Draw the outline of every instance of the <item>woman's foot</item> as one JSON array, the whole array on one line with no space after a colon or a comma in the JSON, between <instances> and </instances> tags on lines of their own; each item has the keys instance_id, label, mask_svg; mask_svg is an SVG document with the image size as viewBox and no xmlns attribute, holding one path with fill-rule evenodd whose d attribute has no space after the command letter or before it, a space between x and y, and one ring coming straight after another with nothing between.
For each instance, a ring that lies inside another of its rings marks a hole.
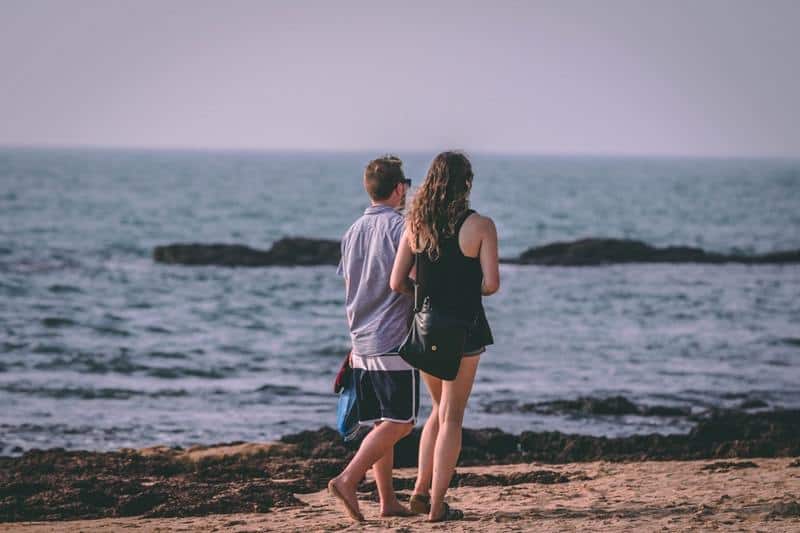
<instances>
[{"instance_id":1,"label":"woman's foot","mask_svg":"<svg viewBox=\"0 0 800 533\"><path fill-rule=\"evenodd\" d=\"M338 499L346 512L351 519L357 522L363 522L364 518L359 509L358 501L355 488L349 487L338 476L329 481L328 486L328 490L330 494Z\"/></svg>"},{"instance_id":2,"label":"woman's foot","mask_svg":"<svg viewBox=\"0 0 800 533\"><path fill-rule=\"evenodd\" d=\"M410 498L409 502L411 511L416 514L430 514L430 494L418 494L414 493Z\"/></svg>"},{"instance_id":3,"label":"woman's foot","mask_svg":"<svg viewBox=\"0 0 800 533\"><path fill-rule=\"evenodd\" d=\"M449 521L460 520L464 518L464 514L461 510L450 508L447 503L442 503L443 509L441 514L437 517L429 516L428 521L431 522L436 522Z\"/></svg>"}]
</instances>

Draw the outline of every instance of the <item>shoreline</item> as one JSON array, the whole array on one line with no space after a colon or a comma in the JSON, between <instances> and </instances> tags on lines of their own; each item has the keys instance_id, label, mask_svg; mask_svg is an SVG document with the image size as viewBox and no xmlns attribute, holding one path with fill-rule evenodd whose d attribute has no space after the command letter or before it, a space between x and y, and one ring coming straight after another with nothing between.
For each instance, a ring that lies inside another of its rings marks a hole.
<instances>
[{"instance_id":1,"label":"shoreline","mask_svg":"<svg viewBox=\"0 0 800 533\"><path fill-rule=\"evenodd\" d=\"M51 450L31 450L18 457L0 457L0 523L47 520L106 519L133 516L158 519L271 511L303 505L304 495L319 493L344 466L354 451L354 444L346 445L331 427L289 435L273 443L241 442L194 446L188 449L162 446L106 452ZM744 462L752 458L779 458L789 472L800 464L800 445L800 410L776 410L756 413L716 412L704 419L688 434L674 435L653 434L614 438L546 432L521 432L518 436L490 428L481 430L465 429L458 473L470 468L484 469L479 477L455 476L453 486L508 486L518 484L556 485L580 482L579 476L557 474L566 466L602 462L610 464L663 463L667 461ZM395 447L395 467L402 468L415 467L419 428ZM504 465L528 465L528 471L510 478L499 475ZM398 474L397 489L408 490L407 482ZM364 491L373 490L367 485L361 485Z\"/></svg>"},{"instance_id":2,"label":"shoreline","mask_svg":"<svg viewBox=\"0 0 800 533\"><path fill-rule=\"evenodd\" d=\"M431 525L420 515L407 518L380 518L372 490L359 491L359 503L367 521L362 524L354 524L347 519L335 500L322 490L298 495L294 504L268 511L153 518L137 516L46 522L0 523L0 530L24 533L80 531L89 532L125 529L139 531L318 531L323 530L394 531L539 531L592 530L639 531L732 529L750 531L796 531L800 525L800 460L788 458L757 458L750 461L644 461L611 463L603 461L554 465L535 463L458 468L456 482L448 493L448 501L465 512L465 520ZM399 499L407 501L413 481L414 469L400 469L394 473Z\"/></svg>"}]
</instances>

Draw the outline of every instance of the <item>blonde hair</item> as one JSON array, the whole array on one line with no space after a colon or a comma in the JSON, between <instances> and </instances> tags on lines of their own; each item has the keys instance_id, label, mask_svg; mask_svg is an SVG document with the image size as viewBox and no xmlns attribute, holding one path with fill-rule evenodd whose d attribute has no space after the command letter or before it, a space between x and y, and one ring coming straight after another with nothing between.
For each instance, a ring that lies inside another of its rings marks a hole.
<instances>
[{"instance_id":1,"label":"blonde hair","mask_svg":"<svg viewBox=\"0 0 800 533\"><path fill-rule=\"evenodd\" d=\"M473 177L471 164L464 153L450 151L441 153L434 158L423 183L413 199L407 217L407 226L412 237L411 248L416 253L426 253L432 261L437 261L441 253L440 243L442 239L453 236L455 232L455 225L460 215L469 208L469 198Z\"/></svg>"}]
</instances>

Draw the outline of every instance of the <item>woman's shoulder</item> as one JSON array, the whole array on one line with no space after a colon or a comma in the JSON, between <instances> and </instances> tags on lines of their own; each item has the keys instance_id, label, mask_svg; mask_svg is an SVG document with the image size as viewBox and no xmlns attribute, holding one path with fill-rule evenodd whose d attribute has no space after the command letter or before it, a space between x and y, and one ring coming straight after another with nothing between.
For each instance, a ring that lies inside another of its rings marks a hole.
<instances>
[{"instance_id":1,"label":"woman's shoulder","mask_svg":"<svg viewBox=\"0 0 800 533\"><path fill-rule=\"evenodd\" d=\"M472 232L477 232L482 233L486 231L496 231L494 222L491 217L481 214L476 211L474 211L465 218L463 226L466 230Z\"/></svg>"}]
</instances>

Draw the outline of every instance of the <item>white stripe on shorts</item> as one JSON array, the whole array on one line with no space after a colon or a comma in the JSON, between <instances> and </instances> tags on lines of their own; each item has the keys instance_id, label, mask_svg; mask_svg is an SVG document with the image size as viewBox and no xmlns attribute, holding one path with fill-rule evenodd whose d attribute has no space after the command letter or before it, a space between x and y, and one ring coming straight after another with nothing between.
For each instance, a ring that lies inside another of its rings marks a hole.
<instances>
[{"instance_id":1,"label":"white stripe on shorts","mask_svg":"<svg viewBox=\"0 0 800 533\"><path fill-rule=\"evenodd\" d=\"M369 371L407 371L414 369L398 355L394 354L388 354L377 356L361 356L353 354L351 357L351 364L353 369L361 369Z\"/></svg>"}]
</instances>

